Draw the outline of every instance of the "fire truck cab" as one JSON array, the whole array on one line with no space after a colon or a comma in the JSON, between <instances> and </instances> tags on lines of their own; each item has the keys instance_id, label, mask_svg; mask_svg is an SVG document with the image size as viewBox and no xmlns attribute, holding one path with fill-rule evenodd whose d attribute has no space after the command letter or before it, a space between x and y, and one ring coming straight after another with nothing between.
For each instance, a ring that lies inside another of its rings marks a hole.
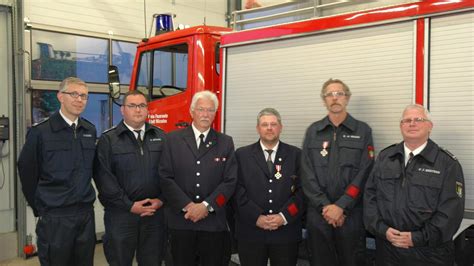
<instances>
[{"instance_id":1,"label":"fire truck cab","mask_svg":"<svg viewBox=\"0 0 474 266\"><path fill-rule=\"evenodd\" d=\"M168 132L180 128L188 127L192 120L189 111L189 106L194 93L204 90L210 90L214 92L220 97L219 87L220 73L220 52L219 48L221 33L231 31L227 28L210 26L198 26L158 35L148 39L144 39L138 45L130 83L130 90L138 89L150 97L148 121ZM118 99L120 95L120 86L117 67L111 66L109 70L109 84L111 84L111 94L114 99ZM220 130L220 111L215 120L213 128Z\"/></svg>"}]
</instances>

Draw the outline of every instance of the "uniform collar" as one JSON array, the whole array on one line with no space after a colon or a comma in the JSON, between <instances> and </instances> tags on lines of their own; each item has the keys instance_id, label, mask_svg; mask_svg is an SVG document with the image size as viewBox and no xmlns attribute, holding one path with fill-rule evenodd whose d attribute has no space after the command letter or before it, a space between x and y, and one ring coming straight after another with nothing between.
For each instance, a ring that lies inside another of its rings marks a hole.
<instances>
[{"instance_id":1,"label":"uniform collar","mask_svg":"<svg viewBox=\"0 0 474 266\"><path fill-rule=\"evenodd\" d=\"M277 153L275 152L278 151L278 146L279 148L280 141L276 142L278 143L270 150L273 150L273 153ZM262 149L262 151L268 150L268 148L264 146L264 145L261 140L259 140L260 146Z\"/></svg>"},{"instance_id":2,"label":"uniform collar","mask_svg":"<svg viewBox=\"0 0 474 266\"><path fill-rule=\"evenodd\" d=\"M351 131L355 131L356 127L356 121L348 112L346 119L340 124L345 127ZM329 116L326 116L318 126L317 129L317 131L321 131L325 129L326 127L330 126L334 126L330 120L329 121Z\"/></svg>"},{"instance_id":3,"label":"uniform collar","mask_svg":"<svg viewBox=\"0 0 474 266\"><path fill-rule=\"evenodd\" d=\"M60 108L59 112L60 116L64 119L66 123L70 126L74 123L75 123L77 127L78 124L78 120L80 119L77 118L73 121L72 121L65 116L62 112Z\"/></svg>"},{"instance_id":4,"label":"uniform collar","mask_svg":"<svg viewBox=\"0 0 474 266\"><path fill-rule=\"evenodd\" d=\"M204 136L204 140L206 140L211 128L210 128L203 132L200 132L195 126L193 122L192 124L192 131L193 131L196 142L197 142L201 141L199 139L200 134L203 134Z\"/></svg>"},{"instance_id":5,"label":"uniform collar","mask_svg":"<svg viewBox=\"0 0 474 266\"><path fill-rule=\"evenodd\" d=\"M424 147L418 154L418 156L420 156L431 163L434 163L439 150L439 146L430 139L427 140L426 147ZM401 158L404 158L405 154L405 146L403 141L396 145L396 146L392 153L388 156L390 157L397 156L401 156Z\"/></svg>"},{"instance_id":6,"label":"uniform collar","mask_svg":"<svg viewBox=\"0 0 474 266\"><path fill-rule=\"evenodd\" d=\"M60 113L59 111L58 111L53 114L49 118L51 126L54 131L58 131L63 129L65 128L69 128L70 126L63 117ZM76 128L80 128L78 127L82 125L81 124L79 118L77 122Z\"/></svg>"},{"instance_id":7,"label":"uniform collar","mask_svg":"<svg viewBox=\"0 0 474 266\"><path fill-rule=\"evenodd\" d=\"M116 127L117 133L119 135L123 133L124 132L129 131L133 131L134 129L126 124L125 123L123 119ZM145 132L149 131L151 128L151 126L149 124L145 122L146 123L142 126L141 130Z\"/></svg>"}]
</instances>

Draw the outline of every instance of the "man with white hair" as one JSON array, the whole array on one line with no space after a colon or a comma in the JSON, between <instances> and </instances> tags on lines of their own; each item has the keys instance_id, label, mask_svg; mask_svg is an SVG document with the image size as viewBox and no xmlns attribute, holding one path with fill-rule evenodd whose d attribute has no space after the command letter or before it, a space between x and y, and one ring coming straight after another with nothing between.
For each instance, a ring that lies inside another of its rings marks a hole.
<instances>
[{"instance_id":1,"label":"man with white hair","mask_svg":"<svg viewBox=\"0 0 474 266\"><path fill-rule=\"evenodd\" d=\"M215 94L209 91L202 91L195 94L190 107L190 111L193 121L191 127L170 133L164 146L159 172L163 192L166 204L165 211L170 231L171 251L174 265L194 265L198 254L201 265L212 266L222 266L225 243L227 241L228 227L226 217L225 208L234 191L237 180L237 165L234 155L234 146L232 138L211 128L218 106L218 100Z\"/></svg>"},{"instance_id":2,"label":"man with white hair","mask_svg":"<svg viewBox=\"0 0 474 266\"><path fill-rule=\"evenodd\" d=\"M439 146L429 138L433 125L427 109L420 105L414 104L406 107L403 113L400 125L403 141L388 147L380 153L365 188L364 199L364 220L366 229L376 236L376 265L401 265L405 266L436 265L454 265L454 251L453 236L459 227L464 214L464 180L461 166L454 155Z\"/></svg>"}]
</instances>

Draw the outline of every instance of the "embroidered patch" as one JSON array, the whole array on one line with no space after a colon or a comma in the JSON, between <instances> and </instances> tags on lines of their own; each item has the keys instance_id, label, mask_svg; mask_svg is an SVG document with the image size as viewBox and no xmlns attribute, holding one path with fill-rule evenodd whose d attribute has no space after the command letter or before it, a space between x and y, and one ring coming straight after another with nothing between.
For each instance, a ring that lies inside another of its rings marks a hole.
<instances>
[{"instance_id":1,"label":"embroidered patch","mask_svg":"<svg viewBox=\"0 0 474 266\"><path fill-rule=\"evenodd\" d=\"M225 196L221 193L216 197L216 199L215 200L218 206L221 207L225 204L226 200Z\"/></svg>"},{"instance_id":2,"label":"embroidered patch","mask_svg":"<svg viewBox=\"0 0 474 266\"><path fill-rule=\"evenodd\" d=\"M295 203L291 203L287 208L288 211L291 216L295 216L297 215L299 211Z\"/></svg>"},{"instance_id":3,"label":"embroidered patch","mask_svg":"<svg viewBox=\"0 0 474 266\"><path fill-rule=\"evenodd\" d=\"M463 184L460 182L456 181L456 192L458 196L458 197L463 198Z\"/></svg>"},{"instance_id":4,"label":"embroidered patch","mask_svg":"<svg viewBox=\"0 0 474 266\"><path fill-rule=\"evenodd\" d=\"M349 185L349 186L346 190L346 194L350 196L351 198L355 199L358 195L360 193L360 189L357 186L353 185Z\"/></svg>"},{"instance_id":5,"label":"embroidered patch","mask_svg":"<svg viewBox=\"0 0 474 266\"><path fill-rule=\"evenodd\" d=\"M368 146L368 153L369 159L374 159L374 147L372 146Z\"/></svg>"}]
</instances>

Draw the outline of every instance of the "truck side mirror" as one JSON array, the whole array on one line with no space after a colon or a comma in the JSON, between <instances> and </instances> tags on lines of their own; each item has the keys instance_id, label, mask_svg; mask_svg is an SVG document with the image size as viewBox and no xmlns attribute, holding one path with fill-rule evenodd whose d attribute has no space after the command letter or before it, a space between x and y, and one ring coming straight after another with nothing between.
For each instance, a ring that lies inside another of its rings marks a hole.
<instances>
[{"instance_id":1,"label":"truck side mirror","mask_svg":"<svg viewBox=\"0 0 474 266\"><path fill-rule=\"evenodd\" d=\"M109 65L108 72L109 92L111 98L115 100L116 100L120 98L120 83L119 74L117 66L111 65Z\"/></svg>"}]
</instances>

